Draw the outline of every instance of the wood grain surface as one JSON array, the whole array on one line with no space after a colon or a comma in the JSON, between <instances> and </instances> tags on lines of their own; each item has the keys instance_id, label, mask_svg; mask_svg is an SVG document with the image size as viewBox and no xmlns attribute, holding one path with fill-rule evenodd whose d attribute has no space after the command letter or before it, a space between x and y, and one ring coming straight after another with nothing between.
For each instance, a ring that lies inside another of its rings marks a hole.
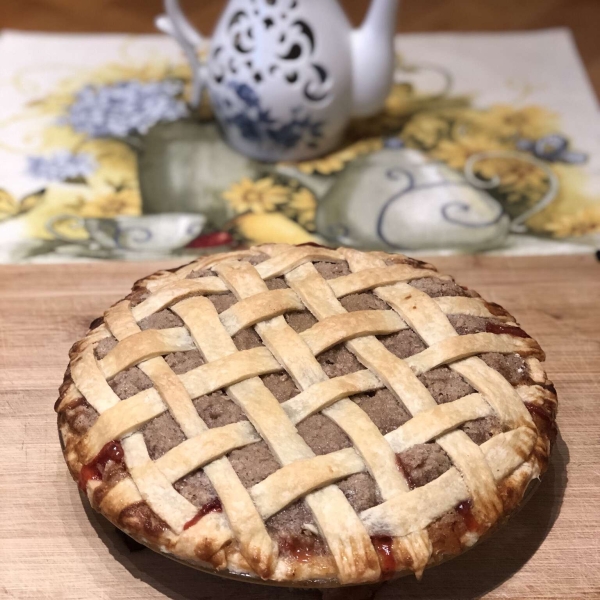
<instances>
[{"instance_id":1,"label":"wood grain surface","mask_svg":"<svg viewBox=\"0 0 600 600\"><path fill-rule=\"evenodd\" d=\"M522 30L552 27L570 27L597 94L600 96L600 0L401 0L401 8L397 23L399 32L446 31L489 31ZM152 18L162 9L162 0L87 0L83 2L75 0L0 0L0 27L30 30L55 31L110 31L142 33L155 31ZM205 33L210 33L226 0L180 0L193 22ZM354 24L360 23L368 5L368 0L340 0Z\"/></svg>"},{"instance_id":2,"label":"wood grain surface","mask_svg":"<svg viewBox=\"0 0 600 600\"><path fill-rule=\"evenodd\" d=\"M84 334L90 321L126 293L135 280L159 268L178 264L172 261L165 263L111 263L0 267L0 598L97 599L123 600L168 598L181 599L319 600L322 592L307 590L285 590L235 582L194 571L147 550L131 550L121 535L83 501L68 473L59 447L53 406L66 364L68 347ZM435 260L439 267L511 311L530 334L539 340L547 354L547 370L558 391L560 435L547 473L533 498L507 526L464 556L427 572L421 584L410 577L372 589L326 593L325 599L375 598L382 600L397 598L462 599L476 598L531 599L600 599L600 264L591 256L532 258L453 257Z\"/></svg>"}]
</instances>

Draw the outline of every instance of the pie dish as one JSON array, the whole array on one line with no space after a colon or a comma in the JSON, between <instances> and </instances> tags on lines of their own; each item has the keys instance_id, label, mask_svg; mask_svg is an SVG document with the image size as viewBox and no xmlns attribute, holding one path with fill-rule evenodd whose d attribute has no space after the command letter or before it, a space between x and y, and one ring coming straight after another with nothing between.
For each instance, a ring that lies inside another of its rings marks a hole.
<instances>
[{"instance_id":1,"label":"pie dish","mask_svg":"<svg viewBox=\"0 0 600 600\"><path fill-rule=\"evenodd\" d=\"M172 271L160 271L136 283L131 293L93 322L86 336L74 345L56 408L67 467L95 509L140 543L204 570L286 585L332 586L372 582L413 572L420 577L425 568L460 554L502 523L521 504L526 488L545 471L555 434L556 394L541 365L545 355L508 312L438 272L432 265L397 254L278 244L204 257Z\"/></svg>"}]
</instances>

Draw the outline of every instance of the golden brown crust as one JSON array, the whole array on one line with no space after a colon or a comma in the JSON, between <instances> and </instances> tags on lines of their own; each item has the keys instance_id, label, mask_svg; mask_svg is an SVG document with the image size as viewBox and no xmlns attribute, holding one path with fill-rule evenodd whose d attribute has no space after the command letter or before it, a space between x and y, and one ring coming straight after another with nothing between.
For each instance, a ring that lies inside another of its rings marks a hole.
<instances>
[{"instance_id":1,"label":"golden brown crust","mask_svg":"<svg viewBox=\"0 0 600 600\"><path fill-rule=\"evenodd\" d=\"M147 546L198 567L247 574L277 581L328 585L373 581L423 569L461 553L501 524L518 507L529 484L545 471L556 432L556 394L541 365L543 354L537 343L516 327L513 317L499 306L470 293L467 297L431 297L409 283L422 277L451 282L431 265L396 255L280 245L269 245L200 259L178 269L161 271L135 283L131 294L90 324L90 330L70 351L71 360L55 405L67 465L94 507L118 527ZM263 521L298 498L305 498L330 551L326 555L273 543ZM418 443L437 441L455 465L434 481L413 489L395 464L394 455ZM264 437L282 468L248 490L241 485L225 454L257 440ZM351 398L354 394L388 388L416 417L384 436ZM345 431L355 447L316 457L298 434L294 424L320 411ZM192 397L224 386L251 420L209 430L191 406ZM189 440L157 461L151 461L139 429L145 422L168 410ZM462 375L478 393L438 406L417 376L443 363ZM380 505L356 514L335 483L346 476L367 471L373 476L381 496ZM175 479L203 466L221 501L200 511L171 487ZM516 353L525 358L532 384L514 387L477 356L485 352ZM314 356L341 342L368 368L329 380ZM122 401L105 381L135 363L154 383L154 387ZM429 347L403 361L392 355L375 337L411 327ZM280 405L255 374L287 370L302 393ZM167 353L199 347L205 361L197 375L176 376L162 357ZM505 430L478 447L459 427L468 420L496 416ZM489 332L458 336L447 317L453 313L492 318L504 324ZM337 299L369 289L387 303L389 310L348 313ZM181 328L141 331L137 322L169 306L185 323ZM281 315L307 307L320 323L300 334L294 332ZM254 326L267 348L238 352L230 336ZM211 361L246 360L253 361L241 380L221 368L218 377L212 374ZM325 281L311 263L320 261L347 263L352 273ZM232 289L239 301L219 316L203 295L228 292ZM119 344L100 362L93 354L99 341L115 336ZM269 291L265 281L283 275L290 289ZM269 257L255 266L240 260L260 254ZM186 279L191 272L209 269L213 273L197 279Z\"/></svg>"}]
</instances>

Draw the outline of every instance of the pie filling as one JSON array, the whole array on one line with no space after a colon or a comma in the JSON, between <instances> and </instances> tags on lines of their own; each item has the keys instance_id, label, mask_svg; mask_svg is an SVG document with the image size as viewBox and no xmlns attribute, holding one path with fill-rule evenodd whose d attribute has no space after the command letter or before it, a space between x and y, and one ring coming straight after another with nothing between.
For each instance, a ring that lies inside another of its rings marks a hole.
<instances>
[{"instance_id":1,"label":"pie filling","mask_svg":"<svg viewBox=\"0 0 600 600\"><path fill-rule=\"evenodd\" d=\"M119 441L113 440L105 445L96 457L89 463L83 466L80 472L79 481L79 488L85 492L88 481L93 480L103 481L104 477L104 472L113 465L121 465L124 459L124 454L123 449Z\"/></svg>"},{"instance_id":2,"label":"pie filling","mask_svg":"<svg viewBox=\"0 0 600 600\"><path fill-rule=\"evenodd\" d=\"M301 498L266 520L267 532L277 541L281 555L304 561L316 555L327 555L329 550L306 503ZM453 463L440 445L433 442L415 445L396 455L397 466L411 489L426 485L450 469ZM464 533L480 528L466 499L426 528L438 555L459 554ZM386 388L350 397L385 435L406 423L412 417L404 404ZM265 441L232 450L227 457L245 488L250 488L281 468ZM94 460L81 469L79 486L83 489L89 479L103 482L95 491L95 501L100 502L109 489L127 475L120 442L112 441L105 446ZM316 412L296 425L298 432L316 456L354 446L345 432L324 414ZM184 525L186 530L211 512L221 512L223 508L215 490L201 468L175 482L174 488L198 509L198 514ZM209 429L247 420L243 411L223 389L195 398L192 402ZM445 365L422 373L419 378L438 404L452 402L476 391L459 375ZM185 435L168 411L141 427L150 458L154 461L185 440ZM371 475L363 471L336 482L357 514L381 503L382 499ZM460 335L483 332L528 337L519 327L506 325L501 319L449 314L449 321ZM525 362L516 354L488 353L479 357L515 386L532 384ZM317 359L328 378L342 376L365 368L342 343L321 353ZM123 510L120 525L140 525L147 536L157 536L168 526L143 502ZM152 381L135 365L116 375L107 382L121 400L153 386ZM428 348L412 329L377 337L389 351L403 360ZM409 283L433 298L445 296L478 297L474 293L450 281L424 278ZM94 423L98 414L84 399L66 408L63 417L75 433L84 434ZM461 428L476 444L481 444L503 431L497 417L489 416L466 422ZM262 376L262 381L279 402L284 402L300 393L291 377L285 371ZM348 312L364 310L390 310L389 306L372 292L363 292L341 297L341 304ZM166 362L176 374L182 374L203 364L203 357L197 349L165 355ZM371 538L380 560L383 576L391 575L397 567L392 549L392 538L380 536ZM181 319L168 308L138 322L141 330L183 327ZM285 314L286 322L300 334L318 322L307 310ZM263 342L252 326L234 335L233 340L239 351L262 346ZM350 274L346 263L314 263L317 270L326 280ZM230 292L206 296L220 314L237 302ZM553 417L538 406L526 405L539 427L554 428ZM102 359L118 342L109 336L95 347L96 359ZM285 280L281 277L266 281L270 290L287 288ZM149 295L143 288L134 291L130 298L134 306ZM212 271L197 270L188 275L190 279L215 275ZM496 305L488 304L492 313L500 317L508 314ZM257 265L265 255L251 262Z\"/></svg>"},{"instance_id":3,"label":"pie filling","mask_svg":"<svg viewBox=\"0 0 600 600\"><path fill-rule=\"evenodd\" d=\"M203 505L198 512L193 518L186 522L184 526L184 530L188 529L197 523L201 519L208 514L212 512L222 512L223 508L221 503L219 499L215 497L215 499Z\"/></svg>"}]
</instances>

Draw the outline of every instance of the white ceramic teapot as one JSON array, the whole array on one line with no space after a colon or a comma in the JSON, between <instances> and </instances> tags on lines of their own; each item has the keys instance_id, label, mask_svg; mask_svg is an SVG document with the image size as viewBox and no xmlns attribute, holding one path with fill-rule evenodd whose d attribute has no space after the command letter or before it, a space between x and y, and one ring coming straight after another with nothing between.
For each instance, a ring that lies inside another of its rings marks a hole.
<instances>
[{"instance_id":1,"label":"white ceramic teapot","mask_svg":"<svg viewBox=\"0 0 600 600\"><path fill-rule=\"evenodd\" d=\"M192 67L195 78L191 104L198 103L203 85L207 86L214 112L230 144L246 155L265 161L303 160L326 153L336 147L351 116L371 116L382 108L392 82L394 63L393 41L398 0L373 0L364 23L354 31L337 0L230 0L219 21L210 42L205 65L198 60L198 51L203 39L184 17L176 0L165 0L166 14L157 19L158 28L173 36L183 48Z\"/></svg>"}]
</instances>

